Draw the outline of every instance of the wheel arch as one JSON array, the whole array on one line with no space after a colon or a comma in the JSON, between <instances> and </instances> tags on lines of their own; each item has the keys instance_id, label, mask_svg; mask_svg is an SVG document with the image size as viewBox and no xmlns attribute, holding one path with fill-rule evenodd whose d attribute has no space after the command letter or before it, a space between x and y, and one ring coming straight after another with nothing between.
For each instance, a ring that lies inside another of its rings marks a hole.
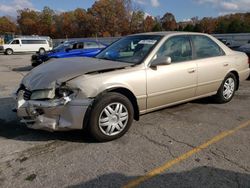
<instances>
[{"instance_id":1,"label":"wheel arch","mask_svg":"<svg viewBox=\"0 0 250 188\"><path fill-rule=\"evenodd\" d=\"M108 92L115 92L123 95L127 97L130 101L133 106L134 110L134 119L138 121L140 116L139 113L140 115L139 110L139 108L136 97L135 96L132 91L124 87L113 87L115 88L110 88L103 91L96 96L97 99L97 97L101 97L101 95L103 95Z\"/></svg>"},{"instance_id":2,"label":"wheel arch","mask_svg":"<svg viewBox=\"0 0 250 188\"><path fill-rule=\"evenodd\" d=\"M235 74L234 75L236 78L237 83L236 90L240 89L239 88L240 81L238 72L235 70L231 70L229 73Z\"/></svg>"},{"instance_id":3,"label":"wheel arch","mask_svg":"<svg viewBox=\"0 0 250 188\"><path fill-rule=\"evenodd\" d=\"M45 52L46 52L46 50L44 47L40 47L38 50L39 54L41 49L42 50Z\"/></svg>"}]
</instances>

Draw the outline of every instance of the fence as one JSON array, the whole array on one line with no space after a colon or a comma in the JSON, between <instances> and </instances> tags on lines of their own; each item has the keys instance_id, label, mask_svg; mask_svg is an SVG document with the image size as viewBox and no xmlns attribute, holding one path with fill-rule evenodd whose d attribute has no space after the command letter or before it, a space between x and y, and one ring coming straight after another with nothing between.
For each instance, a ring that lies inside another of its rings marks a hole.
<instances>
[{"instance_id":1,"label":"fence","mask_svg":"<svg viewBox=\"0 0 250 188\"><path fill-rule=\"evenodd\" d=\"M119 37L99 37L97 38L78 38L62 39L53 39L53 45L56 46L61 43L65 41L74 40L89 40L98 41L108 45L117 40L121 38Z\"/></svg>"},{"instance_id":2,"label":"fence","mask_svg":"<svg viewBox=\"0 0 250 188\"><path fill-rule=\"evenodd\" d=\"M250 40L250 33L239 33L235 34L213 34L213 36L219 39L225 40L229 43L233 45L240 46L245 44L249 42ZM104 43L108 45L117 40L121 38L119 37L99 37L97 38L79 38L61 39L53 39L53 45L56 46L62 42L69 40L90 40L99 41Z\"/></svg>"}]
</instances>

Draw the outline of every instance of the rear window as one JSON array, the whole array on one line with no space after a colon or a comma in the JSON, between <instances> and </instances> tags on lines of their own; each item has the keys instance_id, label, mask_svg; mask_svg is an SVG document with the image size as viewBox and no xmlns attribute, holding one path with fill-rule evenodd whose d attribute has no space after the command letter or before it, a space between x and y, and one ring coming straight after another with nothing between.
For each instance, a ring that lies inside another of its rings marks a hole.
<instances>
[{"instance_id":1,"label":"rear window","mask_svg":"<svg viewBox=\"0 0 250 188\"><path fill-rule=\"evenodd\" d=\"M46 40L21 40L22 42L22 44L47 44Z\"/></svg>"},{"instance_id":2,"label":"rear window","mask_svg":"<svg viewBox=\"0 0 250 188\"><path fill-rule=\"evenodd\" d=\"M197 58L206 58L220 56L224 55L224 53L222 49L212 40L208 37L204 36L191 36L195 50L196 59Z\"/></svg>"},{"instance_id":3,"label":"rear window","mask_svg":"<svg viewBox=\"0 0 250 188\"><path fill-rule=\"evenodd\" d=\"M99 48L99 45L95 42L85 42L84 44L84 48L87 49L95 48Z\"/></svg>"}]
</instances>

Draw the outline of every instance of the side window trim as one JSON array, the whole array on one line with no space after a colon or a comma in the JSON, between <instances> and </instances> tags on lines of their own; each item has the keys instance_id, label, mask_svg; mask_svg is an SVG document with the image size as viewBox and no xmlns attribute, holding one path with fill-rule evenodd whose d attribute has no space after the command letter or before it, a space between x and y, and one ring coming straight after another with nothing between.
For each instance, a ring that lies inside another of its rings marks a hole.
<instances>
[{"instance_id":1,"label":"side window trim","mask_svg":"<svg viewBox=\"0 0 250 188\"><path fill-rule=\"evenodd\" d=\"M185 35L188 37L191 48L192 52L192 59L190 60L195 60L195 55L196 57L195 51L195 47L192 40L191 35Z\"/></svg>"}]
</instances>

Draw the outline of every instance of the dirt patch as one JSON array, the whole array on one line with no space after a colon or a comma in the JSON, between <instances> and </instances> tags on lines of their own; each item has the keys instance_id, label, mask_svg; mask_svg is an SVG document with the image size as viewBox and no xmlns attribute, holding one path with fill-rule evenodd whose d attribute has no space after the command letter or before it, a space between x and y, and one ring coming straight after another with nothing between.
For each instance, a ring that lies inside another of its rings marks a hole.
<instances>
[{"instance_id":1,"label":"dirt patch","mask_svg":"<svg viewBox=\"0 0 250 188\"><path fill-rule=\"evenodd\" d=\"M36 174L32 174L28 176L24 179L27 181L34 181L32 180L36 179L37 175Z\"/></svg>"}]
</instances>

